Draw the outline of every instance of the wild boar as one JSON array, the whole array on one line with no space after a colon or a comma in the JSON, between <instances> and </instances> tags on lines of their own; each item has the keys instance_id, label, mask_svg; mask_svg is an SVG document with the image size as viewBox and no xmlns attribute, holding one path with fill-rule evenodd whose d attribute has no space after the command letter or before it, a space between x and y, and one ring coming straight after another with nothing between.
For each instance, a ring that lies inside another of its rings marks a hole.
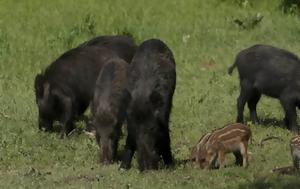
<instances>
[{"instance_id":1,"label":"wild boar","mask_svg":"<svg viewBox=\"0 0 300 189\"><path fill-rule=\"evenodd\" d=\"M237 122L243 122L243 115L244 107L247 101L250 114L250 118L254 123L258 122L258 119L256 110L256 106L262 94L279 99L282 106L285 112L285 122L289 129L295 132L298 132L297 121L296 107L300 108L300 61L298 57L290 52L282 49L267 45L255 45L251 47L243 50L236 56L234 64L228 69L228 73L231 74L234 68L237 67L240 80L240 94L237 100Z\"/></svg>"},{"instance_id":2,"label":"wild boar","mask_svg":"<svg viewBox=\"0 0 300 189\"><path fill-rule=\"evenodd\" d=\"M61 136L63 137L74 129L74 122L83 116L84 113L93 97L95 83L104 62L109 58L118 57L126 61L130 62L136 49L136 46L132 38L124 36L101 36L103 37L98 37L84 43L77 47L66 52L47 67L45 71L35 77L35 88L36 102L38 106L39 116L39 128L48 131L53 131L53 121L59 121L62 125Z\"/></svg>"},{"instance_id":3,"label":"wild boar","mask_svg":"<svg viewBox=\"0 0 300 189\"><path fill-rule=\"evenodd\" d=\"M134 40L131 37L127 36L120 35L117 35L113 36L99 36L89 40L79 45L79 47L92 46L97 46L103 48L107 48L111 50L116 54L122 59L126 61L128 63L130 63L137 47Z\"/></svg>"},{"instance_id":4,"label":"wild boar","mask_svg":"<svg viewBox=\"0 0 300 189\"><path fill-rule=\"evenodd\" d=\"M126 109L128 102L128 94L126 88L127 72L127 68L128 64L123 60L119 58L112 58L107 61L103 67L100 73L96 82L95 91L92 103L91 104L92 120L92 124L96 131L96 140L101 150L100 159L104 164L108 164L113 162L116 158L117 151L119 138L120 137L121 127L125 118L126 113Z\"/></svg>"},{"instance_id":5,"label":"wild boar","mask_svg":"<svg viewBox=\"0 0 300 189\"><path fill-rule=\"evenodd\" d=\"M137 156L139 168L141 170L158 169L158 162L162 159L167 167L173 165L173 159L170 145L169 124L169 120L172 104L172 100L176 84L176 76L175 61L172 53L165 43L158 39L150 39L143 42L138 48L128 69L128 91L130 95L130 102L127 109L127 117L128 115L127 125L128 135L121 165L121 168L129 169L134 152L137 150Z\"/></svg>"},{"instance_id":6,"label":"wild boar","mask_svg":"<svg viewBox=\"0 0 300 189\"><path fill-rule=\"evenodd\" d=\"M222 128L216 130L203 136L198 143L194 149L192 155L197 163L202 169L204 168L208 169L216 167L216 161L220 168L224 168L225 164L225 155L228 153L234 153L236 160L236 164L244 167L248 167L248 156L247 152L248 148L248 142L251 136L251 131L248 126L244 125L240 123L230 124L226 125Z\"/></svg>"},{"instance_id":7,"label":"wild boar","mask_svg":"<svg viewBox=\"0 0 300 189\"><path fill-rule=\"evenodd\" d=\"M62 124L61 137L63 137L74 129L74 121L78 119L84 112L88 106L93 95L95 83L98 75L104 63L108 58L116 56L111 50L94 46L73 49L65 53L55 61L42 73L37 75L35 79L35 86L36 102L38 106L39 120L39 128L48 131L53 131L53 122L58 121Z\"/></svg>"}]
</instances>

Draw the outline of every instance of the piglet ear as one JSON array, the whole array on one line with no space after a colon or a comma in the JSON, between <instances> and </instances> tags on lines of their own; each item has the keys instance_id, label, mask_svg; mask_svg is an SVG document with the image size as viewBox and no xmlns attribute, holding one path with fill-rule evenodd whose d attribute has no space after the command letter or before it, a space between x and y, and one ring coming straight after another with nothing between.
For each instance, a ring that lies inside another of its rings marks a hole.
<instances>
[{"instance_id":1,"label":"piglet ear","mask_svg":"<svg viewBox=\"0 0 300 189\"><path fill-rule=\"evenodd\" d=\"M153 91L150 96L150 100L155 109L156 109L162 106L163 104L163 99L161 95L161 94L156 91Z\"/></svg>"}]
</instances>

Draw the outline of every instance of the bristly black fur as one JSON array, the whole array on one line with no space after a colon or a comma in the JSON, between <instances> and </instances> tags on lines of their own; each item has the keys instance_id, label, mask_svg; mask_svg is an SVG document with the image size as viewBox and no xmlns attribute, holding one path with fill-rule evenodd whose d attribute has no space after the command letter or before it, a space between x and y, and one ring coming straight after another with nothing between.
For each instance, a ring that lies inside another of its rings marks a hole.
<instances>
[{"instance_id":1,"label":"bristly black fur","mask_svg":"<svg viewBox=\"0 0 300 189\"><path fill-rule=\"evenodd\" d=\"M37 75L35 79L35 88L36 100L39 111L39 128L42 129L44 128L48 131L53 131L53 121L59 121L62 125L61 136L63 137L71 131L74 127L74 121L83 117L82 115L87 108L93 96L95 83L99 73L105 61L109 58L118 57L127 61L130 62L136 48L133 40L125 36L106 36L102 37L96 38L86 42L78 47L67 51L51 64L49 65L43 73Z\"/></svg>"},{"instance_id":2,"label":"bristly black fur","mask_svg":"<svg viewBox=\"0 0 300 189\"><path fill-rule=\"evenodd\" d=\"M285 121L288 128L295 132L298 132L296 107L300 107L300 61L298 57L292 53L282 49L267 45L255 45L242 51L241 50L236 57L234 65L229 68L229 73L231 73L234 68L237 67L239 74L241 91L237 101L237 107L238 113L237 118L237 122L243 122L243 113L245 104L247 103L250 111L250 117L253 122L258 122L258 119L256 111L256 106L262 94L279 99L285 112Z\"/></svg>"},{"instance_id":3,"label":"bristly black fur","mask_svg":"<svg viewBox=\"0 0 300 189\"><path fill-rule=\"evenodd\" d=\"M169 118L171 110L173 96L176 84L176 75L175 62L171 50L161 41L157 39L151 39L144 42L139 46L135 55L128 69L128 90L131 97L131 100L127 110L128 116L128 134L121 167L126 169L130 168L131 160L136 149L139 167L140 170L157 169L159 160L162 158L167 167L173 165L173 159L170 146L169 125Z\"/></svg>"}]
</instances>

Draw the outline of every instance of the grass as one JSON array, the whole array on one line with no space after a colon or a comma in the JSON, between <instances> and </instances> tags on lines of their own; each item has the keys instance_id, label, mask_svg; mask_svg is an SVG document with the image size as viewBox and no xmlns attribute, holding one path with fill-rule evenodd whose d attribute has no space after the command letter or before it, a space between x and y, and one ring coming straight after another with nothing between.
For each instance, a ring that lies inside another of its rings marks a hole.
<instances>
[{"instance_id":1,"label":"grass","mask_svg":"<svg viewBox=\"0 0 300 189\"><path fill-rule=\"evenodd\" d=\"M0 181L0 188L156 188L199 188L203 189L218 188L256 189L299 188L298 176L273 174L269 171L276 167L291 165L289 146L290 132L285 129L282 122L283 116L282 108L277 100L263 97L258 106L259 117L265 120L263 125L251 125L254 140L250 148L250 165L247 170L233 166L233 157L229 154L227 162L228 168L221 170L200 170L189 165L178 165L172 170L164 170L142 173L138 172L135 159L132 169L126 172L118 171L118 165L103 166L98 163L98 148L94 140L82 135L76 135L64 140L59 139L59 135L39 132L37 126L37 111L33 88L34 77L63 52L96 35L130 33L139 43L148 38L159 38L166 42L174 53L177 65L177 83L170 126L171 132L172 150L176 159L186 159L189 155L189 150L203 134L215 128L221 127L226 123L234 121L236 114L236 101L239 91L238 77L236 72L231 76L227 75L227 68L233 63L234 57L239 51L256 43L270 44L292 51L300 56L300 18L294 14L284 14L280 9L281 0L212 0L208 1L190 0L168 0L164 1L154 0L149 1L117 0L104 1L86 0L65 1L61 0L46 1L32 0L25 1L11 0L0 0ZM263 16L262 21L253 27L243 29L234 23L235 19L247 22L258 14ZM258 146L259 140L269 135L280 136L284 141L269 141L262 147ZM245 113L248 120L248 109ZM125 144L122 138L121 145Z\"/></svg>"}]
</instances>

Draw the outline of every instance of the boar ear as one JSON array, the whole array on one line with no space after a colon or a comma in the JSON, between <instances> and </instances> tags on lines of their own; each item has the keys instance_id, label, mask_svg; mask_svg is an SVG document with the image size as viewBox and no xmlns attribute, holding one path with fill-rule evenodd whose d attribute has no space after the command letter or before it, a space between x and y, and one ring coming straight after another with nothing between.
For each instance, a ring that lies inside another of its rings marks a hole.
<instances>
[{"instance_id":1,"label":"boar ear","mask_svg":"<svg viewBox=\"0 0 300 189\"><path fill-rule=\"evenodd\" d=\"M35 81L34 85L35 91L37 97L42 98L43 96L44 87L43 86L44 82L44 78L42 74L37 74L36 78L35 76Z\"/></svg>"},{"instance_id":2,"label":"boar ear","mask_svg":"<svg viewBox=\"0 0 300 189\"><path fill-rule=\"evenodd\" d=\"M44 92L43 98L46 99L49 97L50 89L50 84L47 82L46 82L43 84Z\"/></svg>"},{"instance_id":3,"label":"boar ear","mask_svg":"<svg viewBox=\"0 0 300 189\"><path fill-rule=\"evenodd\" d=\"M35 78L35 89L36 97L40 99L45 99L49 97L50 89L50 84L45 80L43 75L42 74L38 74Z\"/></svg>"},{"instance_id":4,"label":"boar ear","mask_svg":"<svg viewBox=\"0 0 300 189\"><path fill-rule=\"evenodd\" d=\"M162 106L163 104L163 99L160 93L156 91L153 91L150 96L150 100L155 109L156 109Z\"/></svg>"}]
</instances>

